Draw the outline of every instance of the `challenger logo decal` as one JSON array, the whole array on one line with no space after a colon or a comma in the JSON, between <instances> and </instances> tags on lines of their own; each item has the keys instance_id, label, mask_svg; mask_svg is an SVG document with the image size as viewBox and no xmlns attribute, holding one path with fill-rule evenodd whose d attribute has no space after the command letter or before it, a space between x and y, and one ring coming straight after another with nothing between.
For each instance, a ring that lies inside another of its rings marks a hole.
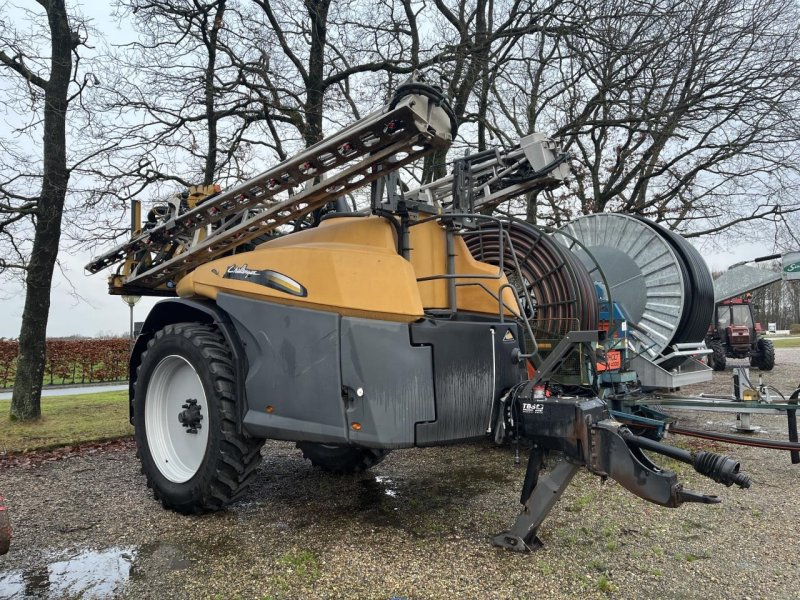
<instances>
[{"instance_id":1,"label":"challenger logo decal","mask_svg":"<svg viewBox=\"0 0 800 600\"><path fill-rule=\"evenodd\" d=\"M291 278L281 273L271 270L256 270L248 268L247 263L241 266L235 265L229 266L222 278L239 280L257 284L289 294L300 297L307 297L307 291L305 287Z\"/></svg>"}]
</instances>

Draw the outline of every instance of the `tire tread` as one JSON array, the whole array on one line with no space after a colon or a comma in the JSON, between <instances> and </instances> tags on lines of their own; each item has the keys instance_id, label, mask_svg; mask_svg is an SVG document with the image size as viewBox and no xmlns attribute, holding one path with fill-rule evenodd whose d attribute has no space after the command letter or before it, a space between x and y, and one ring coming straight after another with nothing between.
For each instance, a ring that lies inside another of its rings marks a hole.
<instances>
[{"instance_id":1,"label":"tire tread","mask_svg":"<svg viewBox=\"0 0 800 600\"><path fill-rule=\"evenodd\" d=\"M240 496L256 475L261 459L260 451L265 440L251 437L244 432L237 432L238 411L235 394L234 369L230 351L222 334L212 325L197 323L179 323L166 326L155 334L148 344L137 371L137 380L148 353L160 340L169 335L182 336L198 349L212 378L219 405L219 429L221 440L219 456L213 457L213 475L203 489L198 489L191 504L175 502L161 492L150 474L142 467L148 486L153 489L155 498L166 508L185 513L197 513L220 510ZM141 448L137 442L137 458L142 462Z\"/></svg>"},{"instance_id":2,"label":"tire tread","mask_svg":"<svg viewBox=\"0 0 800 600\"><path fill-rule=\"evenodd\" d=\"M310 461L313 466L327 472L341 474L362 472L376 465L384 460L391 450L360 447L349 447L345 446L330 448L320 444L309 442L299 442L295 445L301 450L304 458Z\"/></svg>"}]
</instances>

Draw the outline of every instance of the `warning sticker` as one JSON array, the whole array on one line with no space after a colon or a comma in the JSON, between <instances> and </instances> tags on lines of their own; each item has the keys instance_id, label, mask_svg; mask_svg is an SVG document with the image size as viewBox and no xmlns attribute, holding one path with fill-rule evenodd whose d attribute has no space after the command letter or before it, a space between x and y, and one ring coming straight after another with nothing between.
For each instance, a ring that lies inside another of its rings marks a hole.
<instances>
[{"instance_id":1,"label":"warning sticker","mask_svg":"<svg viewBox=\"0 0 800 600\"><path fill-rule=\"evenodd\" d=\"M621 368L621 352L618 350L610 350L606 352L606 361L598 361L596 366L599 373L607 370L617 370Z\"/></svg>"}]
</instances>

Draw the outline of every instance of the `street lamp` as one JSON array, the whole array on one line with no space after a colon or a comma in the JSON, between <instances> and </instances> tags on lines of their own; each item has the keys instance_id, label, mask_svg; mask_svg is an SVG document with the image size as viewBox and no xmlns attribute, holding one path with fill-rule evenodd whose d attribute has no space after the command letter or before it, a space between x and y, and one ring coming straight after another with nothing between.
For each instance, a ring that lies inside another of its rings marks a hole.
<instances>
[{"instance_id":1,"label":"street lamp","mask_svg":"<svg viewBox=\"0 0 800 600\"><path fill-rule=\"evenodd\" d=\"M129 306L130 310L130 346L132 351L134 343L134 307L140 300L142 296L130 295L122 295L121 297L124 302Z\"/></svg>"}]
</instances>

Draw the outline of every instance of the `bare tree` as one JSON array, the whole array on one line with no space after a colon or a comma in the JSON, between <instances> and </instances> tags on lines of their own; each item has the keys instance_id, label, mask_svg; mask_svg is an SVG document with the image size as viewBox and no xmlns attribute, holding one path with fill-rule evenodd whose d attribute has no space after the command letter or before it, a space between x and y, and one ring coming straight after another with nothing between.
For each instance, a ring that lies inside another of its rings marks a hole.
<instances>
[{"instance_id":1,"label":"bare tree","mask_svg":"<svg viewBox=\"0 0 800 600\"><path fill-rule=\"evenodd\" d=\"M533 196L509 209L533 220L559 223L584 213L614 209L649 216L689 235L714 234L758 219L782 227L798 207L793 197L797 181L798 133L792 117L798 109L798 8L789 0L659 1L649 0L531 1L445 0L362 3L324 0L215 0L178 3L162 0L122 0L123 13L137 22L142 38L125 48L130 69L106 86L115 95L111 106L125 116L109 126L121 143L120 157L106 170L118 181L136 181L125 190L128 196L163 182L191 183L241 178L320 139L325 131L354 119L387 101L391 89L410 71L423 67L443 87L463 125L456 147L488 148L494 141L507 144L536 129L561 138L575 157L575 177L568 193ZM443 175L448 160L444 152L428 158L421 179Z\"/></svg>"},{"instance_id":2,"label":"bare tree","mask_svg":"<svg viewBox=\"0 0 800 600\"><path fill-rule=\"evenodd\" d=\"M116 69L103 81L105 137L119 144L114 159L95 174L113 180L123 201L153 186L157 195L163 187L188 186L247 176L250 157L246 138L250 125L260 117L260 108L255 106L241 84L239 70L227 57L241 49L228 47L237 40L227 23L236 20L234 3L223 0L179 3L163 0L122 0L118 5L118 17L136 30L136 40L114 46L112 52Z\"/></svg>"},{"instance_id":3,"label":"bare tree","mask_svg":"<svg viewBox=\"0 0 800 600\"><path fill-rule=\"evenodd\" d=\"M419 66L413 61L419 50L415 32L400 24L407 14L415 17L410 7L401 14L391 1L383 0L368 6L364 3L317 0L302 2L291 0L275 1L251 0L253 9L247 13L247 30L255 37L260 30L264 57L268 57L269 67L263 70L261 79L252 78L253 90L285 124L294 128L306 147L322 139L326 123L340 125L376 108L388 99L389 89L398 79Z\"/></svg>"},{"instance_id":4,"label":"bare tree","mask_svg":"<svg viewBox=\"0 0 800 600\"><path fill-rule=\"evenodd\" d=\"M119 17L133 21L139 38L116 49L116 62L124 67L103 80L106 97L106 136L119 144L115 158L96 172L117 188L123 200L138 195L157 196L170 186L217 182L225 185L248 176L322 138L325 129L344 124L385 103L392 78L411 72L417 65L407 57L417 51L413 35L394 21L407 14L385 0L376 8L353 2L228 0L182 3L163 0L120 0Z\"/></svg>"},{"instance_id":5,"label":"bare tree","mask_svg":"<svg viewBox=\"0 0 800 600\"><path fill-rule=\"evenodd\" d=\"M435 0L429 10L420 14L414 23L420 30L432 29L435 33L422 37L427 46L421 53L424 62L431 65L431 71L437 73L457 118L463 126L460 135L464 145L481 150L487 149L492 134L490 96L495 76L513 59L513 52L524 39L535 31L539 23L562 4L561 0L546 1L541 3L510 0L497 2L486 0L448 2L444 0ZM448 153L441 151L427 157L422 180L434 179L445 174Z\"/></svg>"},{"instance_id":6,"label":"bare tree","mask_svg":"<svg viewBox=\"0 0 800 600\"><path fill-rule=\"evenodd\" d=\"M793 196L797 185L798 133L792 115L797 114L800 76L800 39L796 25L800 12L795 2L780 0L753 3L742 0L670 2L599 0L583 5L584 19L570 23L553 22L520 44L515 61L497 75L494 98L500 110L494 114L498 131L516 122L520 133L536 128L561 137L576 157L572 197L554 196L549 209L536 215L559 223L577 214L611 210L646 215L693 236L715 233L756 219L781 221L784 214L799 210ZM523 102L529 88L531 103Z\"/></svg>"},{"instance_id":7,"label":"bare tree","mask_svg":"<svg viewBox=\"0 0 800 600\"><path fill-rule=\"evenodd\" d=\"M533 28L543 9L532 10L529 3L513 0L492 3L486 0L424 3L403 0L400 4L386 0L369 5L353 2L279 0L275 1L251 0L257 11L240 10L243 21L233 28L247 32L248 38L260 41L250 53L233 58L248 75L242 78L265 106L264 121L270 125L270 135L292 128L305 146L318 142L327 123L342 124L388 101L393 90L413 70L425 69L431 82L443 87L460 120L476 123L480 147L486 146L485 114L488 109L489 77L495 66L506 59L506 50ZM446 163L445 152L427 160L423 178L443 175ZM475 90L481 92L475 101Z\"/></svg>"},{"instance_id":8,"label":"bare tree","mask_svg":"<svg viewBox=\"0 0 800 600\"><path fill-rule=\"evenodd\" d=\"M398 3L385 0L376 3L282 0L215 0L179 4L165 0L120 0L120 16L134 20L141 38L121 49L117 60L128 67L107 82L112 118L106 131L121 143L119 154L108 172L116 182L127 181L126 193L132 196L151 186L163 187L164 182L191 183L214 181L242 178L274 157L280 159L320 140L326 129L344 124L384 104L398 83L414 70L427 69L434 83L442 84L461 121L475 123L481 149L487 145L486 127L491 73L496 65L507 59L507 51L533 27L541 12L553 10L551 4L535 10L521 0L421 3L408 0ZM423 177L443 175L447 156L442 153L427 161Z\"/></svg>"},{"instance_id":9,"label":"bare tree","mask_svg":"<svg viewBox=\"0 0 800 600\"><path fill-rule=\"evenodd\" d=\"M50 288L61 236L62 217L70 172L67 166L66 125L68 107L82 86L73 80L74 64L73 58L82 42L79 31L71 21L63 0L37 0L46 13L50 50L49 60L38 55L36 48L21 32L5 23L3 37L0 41L0 67L4 77L13 79L18 99L25 97L28 103L28 125L22 129L40 131L43 137L41 170L16 166L15 174L6 177L0 186L0 230L14 254L0 263L5 269L10 267L25 271L26 296L21 328L15 382L11 406L11 418L23 420L37 419L40 415L40 399L45 361L45 339L50 303ZM28 251L16 234L24 223L32 225L33 237ZM36 181L40 184L40 192L34 195L29 194ZM70 93L70 84L77 84L78 90Z\"/></svg>"}]
</instances>

